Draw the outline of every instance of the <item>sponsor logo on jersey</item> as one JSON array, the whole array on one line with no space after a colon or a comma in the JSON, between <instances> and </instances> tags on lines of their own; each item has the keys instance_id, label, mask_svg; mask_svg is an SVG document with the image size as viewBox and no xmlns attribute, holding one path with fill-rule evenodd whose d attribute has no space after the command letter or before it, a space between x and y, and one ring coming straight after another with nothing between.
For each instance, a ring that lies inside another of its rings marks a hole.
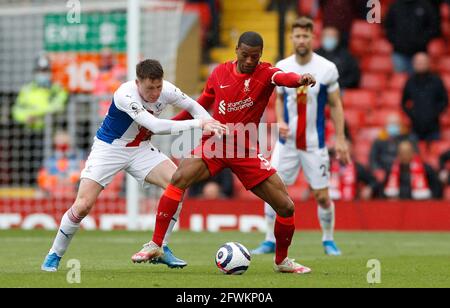
<instances>
[{"instance_id":1,"label":"sponsor logo on jersey","mask_svg":"<svg viewBox=\"0 0 450 308\"><path fill-rule=\"evenodd\" d=\"M226 113L226 104L224 100L222 100L219 104L219 114L225 115Z\"/></svg>"}]
</instances>

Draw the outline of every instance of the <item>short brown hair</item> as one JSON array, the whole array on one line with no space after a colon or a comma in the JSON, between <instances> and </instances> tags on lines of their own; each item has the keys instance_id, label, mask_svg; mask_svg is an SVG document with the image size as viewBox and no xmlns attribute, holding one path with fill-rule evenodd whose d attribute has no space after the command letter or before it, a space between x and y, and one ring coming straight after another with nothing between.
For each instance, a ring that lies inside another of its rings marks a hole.
<instances>
[{"instance_id":1,"label":"short brown hair","mask_svg":"<svg viewBox=\"0 0 450 308\"><path fill-rule=\"evenodd\" d=\"M148 79L153 80L158 79L162 79L164 75L164 72L162 67L159 61L151 59L146 59L137 64L136 69L136 75L139 80L143 80Z\"/></svg>"},{"instance_id":2,"label":"short brown hair","mask_svg":"<svg viewBox=\"0 0 450 308\"><path fill-rule=\"evenodd\" d=\"M292 30L294 30L296 28L300 28L310 30L312 33L314 30L314 23L312 19L308 17L304 16L302 16L295 21L292 26Z\"/></svg>"}]
</instances>

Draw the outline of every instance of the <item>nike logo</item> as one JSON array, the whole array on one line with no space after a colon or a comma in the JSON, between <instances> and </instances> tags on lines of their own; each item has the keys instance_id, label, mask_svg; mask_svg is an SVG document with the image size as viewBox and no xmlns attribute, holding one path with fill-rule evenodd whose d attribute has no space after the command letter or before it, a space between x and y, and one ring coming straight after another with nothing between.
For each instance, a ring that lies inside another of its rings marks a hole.
<instances>
[{"instance_id":1,"label":"nike logo","mask_svg":"<svg viewBox=\"0 0 450 308\"><path fill-rule=\"evenodd\" d=\"M68 240L72 234L66 234L61 228L60 231Z\"/></svg>"},{"instance_id":2,"label":"nike logo","mask_svg":"<svg viewBox=\"0 0 450 308\"><path fill-rule=\"evenodd\" d=\"M222 89L230 87L230 85L227 85L223 86L225 85L220 85L221 90Z\"/></svg>"}]
</instances>

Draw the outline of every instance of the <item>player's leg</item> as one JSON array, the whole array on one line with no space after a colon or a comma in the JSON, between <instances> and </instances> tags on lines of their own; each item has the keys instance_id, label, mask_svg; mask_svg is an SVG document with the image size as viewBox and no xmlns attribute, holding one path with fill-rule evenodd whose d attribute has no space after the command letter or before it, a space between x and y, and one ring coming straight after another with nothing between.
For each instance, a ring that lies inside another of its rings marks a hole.
<instances>
[{"instance_id":1,"label":"player's leg","mask_svg":"<svg viewBox=\"0 0 450 308\"><path fill-rule=\"evenodd\" d=\"M87 216L94 205L97 198L103 189L103 186L92 180L88 179L82 179L79 188L77 196L75 201L71 208L63 215L61 222L52 246L41 268L43 270L53 272L58 269L60 259L62 258L76 232L79 230L82 219Z\"/></svg>"},{"instance_id":2,"label":"player's leg","mask_svg":"<svg viewBox=\"0 0 450 308\"><path fill-rule=\"evenodd\" d=\"M272 154L271 165L277 170L280 177L286 185L290 185L294 184L298 176L300 168L300 160L298 156L298 150L295 148L291 148L278 142ZM266 235L265 240L261 243L259 247L253 250L252 254L256 255L274 253L275 251L275 237L274 232L276 213L268 203L265 203L264 206L266 226Z\"/></svg>"},{"instance_id":3,"label":"player's leg","mask_svg":"<svg viewBox=\"0 0 450 308\"><path fill-rule=\"evenodd\" d=\"M318 206L318 219L323 233L322 242L326 254L328 255L339 256L341 253L334 240L335 208L334 204L330 197L328 186L330 177L329 167L330 163L328 152L326 148L310 152L305 152L301 151L300 157L301 155L302 166L306 177L313 191L314 196Z\"/></svg>"},{"instance_id":4,"label":"player's leg","mask_svg":"<svg viewBox=\"0 0 450 308\"><path fill-rule=\"evenodd\" d=\"M188 265L186 262L176 257L168 246L169 240L175 226L179 218L182 207L182 202L180 202L177 210L175 214L170 223L163 242L163 250L164 254L159 258L153 260L153 263L158 264L164 264L171 268L182 268ZM166 189L169 184L171 179L173 175L176 171L177 167L169 158L152 169L148 174L145 179L146 182L160 187Z\"/></svg>"},{"instance_id":5,"label":"player's leg","mask_svg":"<svg viewBox=\"0 0 450 308\"><path fill-rule=\"evenodd\" d=\"M294 260L288 258L288 250L291 244L294 233L295 232L294 203L288 194L285 186L281 179L277 174L274 174L252 189L252 192L269 204L271 205L277 214L274 230L276 241L275 264L275 270L281 272L304 274L312 271L306 267L294 262Z\"/></svg>"},{"instance_id":6,"label":"player's leg","mask_svg":"<svg viewBox=\"0 0 450 308\"><path fill-rule=\"evenodd\" d=\"M165 235L172 219L177 211L179 203L182 201L185 190L197 182L207 180L210 176L210 170L204 161L200 158L190 158L182 160L177 170L173 176L170 183L167 187L160 200L157 212L154 232L152 241L147 244L141 251L132 256L132 261L137 263L150 261L158 257L162 254L161 246L163 245Z\"/></svg>"}]
</instances>

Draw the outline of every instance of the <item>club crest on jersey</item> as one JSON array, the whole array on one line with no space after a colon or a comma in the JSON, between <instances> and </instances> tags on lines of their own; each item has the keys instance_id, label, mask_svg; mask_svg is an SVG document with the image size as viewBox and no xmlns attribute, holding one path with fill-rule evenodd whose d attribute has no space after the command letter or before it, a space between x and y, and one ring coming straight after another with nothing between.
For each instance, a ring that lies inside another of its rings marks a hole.
<instances>
[{"instance_id":1,"label":"club crest on jersey","mask_svg":"<svg viewBox=\"0 0 450 308\"><path fill-rule=\"evenodd\" d=\"M251 78L250 78L244 81L244 92L250 92L250 84Z\"/></svg>"}]
</instances>

